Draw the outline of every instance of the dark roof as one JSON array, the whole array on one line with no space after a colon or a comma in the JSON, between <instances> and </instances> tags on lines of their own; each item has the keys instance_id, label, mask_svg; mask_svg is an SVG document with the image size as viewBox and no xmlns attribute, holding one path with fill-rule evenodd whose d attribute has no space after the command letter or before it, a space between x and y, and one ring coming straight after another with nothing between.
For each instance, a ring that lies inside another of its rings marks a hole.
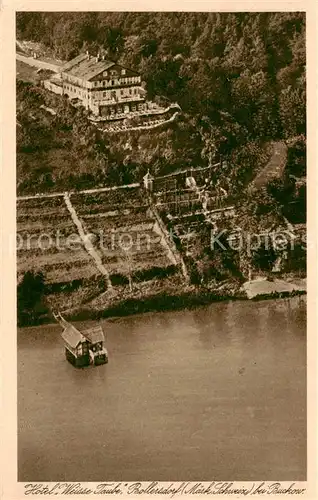
<instances>
[{"instance_id":1,"label":"dark roof","mask_svg":"<svg viewBox=\"0 0 318 500\"><path fill-rule=\"evenodd\" d=\"M90 328L86 330L83 331L83 335L93 344L97 343L98 342L104 341L104 336L103 331L101 326L97 326L97 327Z\"/></svg>"},{"instance_id":2,"label":"dark roof","mask_svg":"<svg viewBox=\"0 0 318 500\"><path fill-rule=\"evenodd\" d=\"M80 332L80 331L76 329L73 325L69 324L64 330L62 334L62 337L64 341L68 343L71 347L75 349L79 344L80 343L86 340Z\"/></svg>"}]
</instances>

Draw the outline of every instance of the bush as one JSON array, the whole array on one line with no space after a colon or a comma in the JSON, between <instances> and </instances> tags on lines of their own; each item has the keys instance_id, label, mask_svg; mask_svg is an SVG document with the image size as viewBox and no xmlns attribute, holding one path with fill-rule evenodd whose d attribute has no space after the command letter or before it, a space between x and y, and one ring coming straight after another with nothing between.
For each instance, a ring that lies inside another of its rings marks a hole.
<instances>
[{"instance_id":1,"label":"bush","mask_svg":"<svg viewBox=\"0 0 318 500\"><path fill-rule=\"evenodd\" d=\"M17 291L17 313L18 325L21 326L29 325L37 323L42 315L46 314L48 311L44 301L45 283L44 277L42 273L34 273L31 271L27 271L24 275L22 281L19 283Z\"/></svg>"}]
</instances>

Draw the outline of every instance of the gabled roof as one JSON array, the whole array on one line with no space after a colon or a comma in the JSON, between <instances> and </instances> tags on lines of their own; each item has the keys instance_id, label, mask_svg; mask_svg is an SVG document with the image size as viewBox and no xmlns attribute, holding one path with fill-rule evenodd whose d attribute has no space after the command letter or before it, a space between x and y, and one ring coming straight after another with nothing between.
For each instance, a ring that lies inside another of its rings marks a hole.
<instances>
[{"instance_id":1,"label":"gabled roof","mask_svg":"<svg viewBox=\"0 0 318 500\"><path fill-rule=\"evenodd\" d=\"M95 62L95 66L90 71L86 73L82 76L81 77L86 79L89 80L94 77L106 70L115 65L115 62L107 61L98 61L100 62Z\"/></svg>"},{"instance_id":2,"label":"gabled roof","mask_svg":"<svg viewBox=\"0 0 318 500\"><path fill-rule=\"evenodd\" d=\"M87 59L87 55L83 54L81 54L79 55L70 61L66 63L62 66L61 71L68 71L74 66L78 64L85 59Z\"/></svg>"},{"instance_id":3,"label":"gabled roof","mask_svg":"<svg viewBox=\"0 0 318 500\"><path fill-rule=\"evenodd\" d=\"M96 61L96 58L92 56L89 57L85 54L81 54L75 58L67 63L63 66L62 71L68 73L73 76L89 80L94 77L113 66L117 63L107 60L102 60Z\"/></svg>"},{"instance_id":4,"label":"gabled roof","mask_svg":"<svg viewBox=\"0 0 318 500\"><path fill-rule=\"evenodd\" d=\"M144 177L142 178L145 180L154 180L154 178L150 173L149 168L148 170Z\"/></svg>"},{"instance_id":5,"label":"gabled roof","mask_svg":"<svg viewBox=\"0 0 318 500\"><path fill-rule=\"evenodd\" d=\"M96 326L98 327L93 327L83 331L83 336L84 336L93 344L104 341L104 336L103 331L101 326Z\"/></svg>"},{"instance_id":6,"label":"gabled roof","mask_svg":"<svg viewBox=\"0 0 318 500\"><path fill-rule=\"evenodd\" d=\"M75 349L80 343L86 340L80 332L73 325L69 324L64 330L62 334L62 336L63 340L73 348Z\"/></svg>"}]
</instances>

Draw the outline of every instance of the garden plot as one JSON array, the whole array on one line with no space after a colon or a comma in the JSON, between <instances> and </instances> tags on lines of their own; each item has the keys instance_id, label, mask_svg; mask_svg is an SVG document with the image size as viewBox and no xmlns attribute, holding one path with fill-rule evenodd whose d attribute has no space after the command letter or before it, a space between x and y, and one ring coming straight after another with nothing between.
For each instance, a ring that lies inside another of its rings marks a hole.
<instances>
[{"instance_id":1,"label":"garden plot","mask_svg":"<svg viewBox=\"0 0 318 500\"><path fill-rule=\"evenodd\" d=\"M146 206L145 199L143 193L138 186L131 188L119 188L97 193L73 193L69 195L72 203L76 208L78 215L89 212L90 213L111 212L125 208L127 210L141 206Z\"/></svg>"},{"instance_id":2,"label":"garden plot","mask_svg":"<svg viewBox=\"0 0 318 500\"><path fill-rule=\"evenodd\" d=\"M42 199L18 200L17 205L17 229L20 240L23 240L23 248L36 248L41 241L40 248L50 245L50 247L58 245L64 246L64 239L76 232L75 228L63 199L58 197Z\"/></svg>"},{"instance_id":3,"label":"garden plot","mask_svg":"<svg viewBox=\"0 0 318 500\"><path fill-rule=\"evenodd\" d=\"M130 276L139 282L151 280L156 276L161 279L175 272L175 267L169 259L158 225L149 208L146 197L140 188L122 188L96 193L70 193L70 200L83 226L84 231L94 247L100 253L102 263L112 277L113 284L116 285L119 278ZM75 296L87 295L88 289L85 283L89 280L101 277L94 261L86 250L78 234L77 229L62 197L52 197L17 201L18 251L18 272L20 276L28 270L43 272L47 285L69 283L79 280L83 281L82 291L71 291L69 297L71 302L76 301Z\"/></svg>"},{"instance_id":4,"label":"garden plot","mask_svg":"<svg viewBox=\"0 0 318 500\"><path fill-rule=\"evenodd\" d=\"M189 177L194 179L197 186L199 188L203 187L206 183L207 179L209 181L211 180L211 176L215 171L216 166L217 167L221 165L219 163L208 167L200 168L189 168L175 173L169 174L165 176L155 178L153 181L153 193L164 193L170 191L182 190L186 188L186 181Z\"/></svg>"},{"instance_id":5,"label":"garden plot","mask_svg":"<svg viewBox=\"0 0 318 500\"><path fill-rule=\"evenodd\" d=\"M30 271L43 273L46 283L70 282L82 278L88 278L98 273L95 263L86 251L81 241L62 198L48 198L44 199L19 200L17 204L17 261L19 274Z\"/></svg>"},{"instance_id":6,"label":"garden plot","mask_svg":"<svg viewBox=\"0 0 318 500\"><path fill-rule=\"evenodd\" d=\"M75 232L76 230L72 221L69 216L63 216L54 218L45 216L44 217L38 216L17 216L17 229L18 233L24 236L28 235L34 239L35 237L39 237L43 234L43 239L47 234L47 237L66 237Z\"/></svg>"},{"instance_id":7,"label":"garden plot","mask_svg":"<svg viewBox=\"0 0 318 500\"><path fill-rule=\"evenodd\" d=\"M87 233L92 235L95 248L99 250L102 257L102 261L110 274L130 274L155 268L165 268L171 266L171 262L168 257L166 249L162 243L162 236L145 200L143 193L139 188L125 188L99 193L81 195L81 194L71 195L71 201Z\"/></svg>"},{"instance_id":8,"label":"garden plot","mask_svg":"<svg viewBox=\"0 0 318 500\"><path fill-rule=\"evenodd\" d=\"M206 223L203 216L194 216L181 219L177 219L173 221L172 230L175 236L179 239L183 253L187 255L191 255L195 252L202 229L206 230Z\"/></svg>"},{"instance_id":9,"label":"garden plot","mask_svg":"<svg viewBox=\"0 0 318 500\"><path fill-rule=\"evenodd\" d=\"M17 199L17 209L23 213L28 213L34 210L44 209L47 210L52 210L56 208L60 208L62 214L63 212L63 208L67 209L66 208L63 203L63 196L51 196L53 197L37 198L38 197L23 199Z\"/></svg>"},{"instance_id":10,"label":"garden plot","mask_svg":"<svg viewBox=\"0 0 318 500\"><path fill-rule=\"evenodd\" d=\"M50 253L44 250L37 251L23 252L23 255L18 255L18 272L25 272L29 270L36 272L41 272L44 274L46 283L53 283L73 281L77 279L90 277L98 272L92 260L85 250L82 248L75 251L60 251L56 253Z\"/></svg>"},{"instance_id":11,"label":"garden plot","mask_svg":"<svg viewBox=\"0 0 318 500\"><path fill-rule=\"evenodd\" d=\"M189 214L196 211L202 210L202 202L199 197L198 193L188 189L183 190L173 191L158 193L155 194L155 201L157 209L161 212L169 213L169 214L174 216L177 215Z\"/></svg>"}]
</instances>

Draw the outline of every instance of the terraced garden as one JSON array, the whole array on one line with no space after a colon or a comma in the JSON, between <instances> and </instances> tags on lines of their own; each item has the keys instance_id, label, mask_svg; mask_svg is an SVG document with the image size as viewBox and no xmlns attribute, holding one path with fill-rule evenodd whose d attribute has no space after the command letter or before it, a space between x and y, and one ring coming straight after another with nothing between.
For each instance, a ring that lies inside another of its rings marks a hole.
<instances>
[{"instance_id":1,"label":"terraced garden","mask_svg":"<svg viewBox=\"0 0 318 500\"><path fill-rule=\"evenodd\" d=\"M169 260L167 252L162 240L162 236L149 207L148 201L143 192L138 188L123 188L114 190L92 194L72 194L70 198L86 232L93 235L93 239L102 256L102 261L111 275L117 275L130 268L131 274L146 272L151 275L151 268L156 275L156 270L171 267L174 263Z\"/></svg>"},{"instance_id":2,"label":"terraced garden","mask_svg":"<svg viewBox=\"0 0 318 500\"><path fill-rule=\"evenodd\" d=\"M83 227L85 235L89 238L100 257L105 268L108 272L116 296L121 295L125 296L135 292L149 282L146 288L151 292L151 283L160 288L160 281L164 282L177 272L177 268L167 248L156 220L149 207L147 198L140 188L126 188L94 193L69 193L70 201ZM22 200L17 201L17 244L18 282L26 272L43 273L47 292L47 299L54 307L62 310L75 308L92 300L107 291L106 281L98 269L94 260L87 250L79 235L63 196Z\"/></svg>"},{"instance_id":3,"label":"terraced garden","mask_svg":"<svg viewBox=\"0 0 318 500\"><path fill-rule=\"evenodd\" d=\"M66 283L96 275L97 271L93 261L85 250L83 244L77 236L75 227L62 197L22 200L17 201L17 251L18 277L27 271L40 272L44 273L46 284L59 283Z\"/></svg>"},{"instance_id":4,"label":"terraced garden","mask_svg":"<svg viewBox=\"0 0 318 500\"><path fill-rule=\"evenodd\" d=\"M26 272L42 273L45 281L45 296L50 308L68 312L87 307L99 310L114 306L121 301L134 300L166 292L175 283L185 284L200 247L201 232L205 233L209 223L205 212L216 208L212 193L205 188L206 193L211 196L205 206L201 191L206 182L202 172L198 175L197 188L191 189L185 185L189 172L180 172L177 176L162 179L155 183L151 203L146 191L139 186L126 186L91 192L71 192L54 197L37 197L19 200L17 204L18 262L18 281L22 279Z\"/></svg>"}]
</instances>

